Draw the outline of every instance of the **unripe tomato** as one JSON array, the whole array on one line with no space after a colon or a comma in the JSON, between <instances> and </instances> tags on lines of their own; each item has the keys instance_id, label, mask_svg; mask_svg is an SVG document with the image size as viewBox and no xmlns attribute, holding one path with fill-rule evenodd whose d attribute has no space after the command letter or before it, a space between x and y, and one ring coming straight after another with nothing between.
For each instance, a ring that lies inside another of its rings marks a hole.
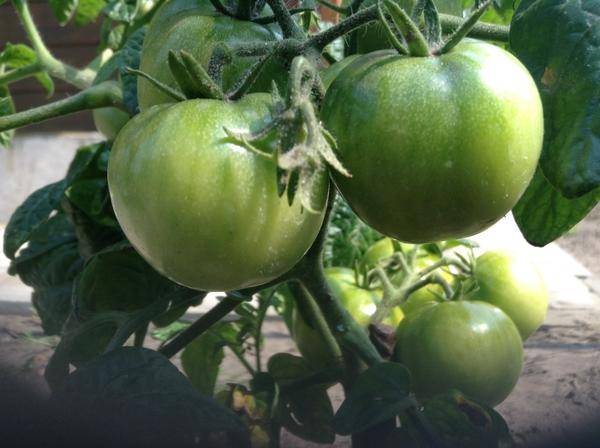
<instances>
[{"instance_id":1,"label":"unripe tomato","mask_svg":"<svg viewBox=\"0 0 600 448\"><path fill-rule=\"evenodd\" d=\"M504 251L489 251L478 257L475 263L474 275L479 288L469 295L469 299L487 302L503 310L514 321L524 341L544 322L548 306L548 292L543 279L536 267L529 261L512 253Z\"/></svg>"},{"instance_id":2,"label":"unripe tomato","mask_svg":"<svg viewBox=\"0 0 600 448\"><path fill-rule=\"evenodd\" d=\"M350 55L334 63L328 67L321 71L320 76L326 90L329 87L333 81L342 71L346 67L352 62L360 56L358 55Z\"/></svg>"},{"instance_id":3,"label":"unripe tomato","mask_svg":"<svg viewBox=\"0 0 600 448\"><path fill-rule=\"evenodd\" d=\"M531 180L540 155L543 137L543 113L538 91L528 72L516 58L496 46L473 40L464 40L447 54L428 57L404 57L388 50L361 56L343 70L327 90L321 112L324 124L337 140L341 162L353 176L348 178L334 171L334 179L341 193L360 218L376 230L399 240L418 243L465 237L482 231L504 216L515 204Z\"/></svg>"},{"instance_id":4,"label":"unripe tomato","mask_svg":"<svg viewBox=\"0 0 600 448\"><path fill-rule=\"evenodd\" d=\"M276 40L278 36L271 28L249 21L242 21L216 14L207 0L197 8L192 8L183 0L177 9L168 2L161 7L151 22L145 36L140 59L140 70L150 75L159 81L174 88L179 88L169 68L168 61L169 51L185 50L190 53L208 70L211 57L216 47L220 45L233 46L250 42L267 42ZM287 69L281 60L273 60L266 65L253 86L251 91L270 91L274 79L280 86L287 81ZM223 90L227 91L233 87L243 73L258 60L253 57L233 57L232 61L223 66L222 75ZM175 101L145 79L138 77L138 100L141 111L153 105Z\"/></svg>"},{"instance_id":5,"label":"unripe tomato","mask_svg":"<svg viewBox=\"0 0 600 448\"><path fill-rule=\"evenodd\" d=\"M154 268L176 282L195 289L214 291L225 291L259 285L274 279L289 270L304 254L312 244L323 222L324 213L310 213L302 208L298 198L290 207L286 196L279 197L277 190L277 164L236 145L226 135L224 127L245 133L263 126L269 118L270 94L249 94L236 103L211 100L190 100L171 105L160 105L138 114L122 129L114 143L109 160L108 178L111 197L116 216L129 241ZM327 197L328 181L325 174L313 193L324 208Z\"/></svg>"},{"instance_id":6,"label":"unripe tomato","mask_svg":"<svg viewBox=\"0 0 600 448\"><path fill-rule=\"evenodd\" d=\"M121 129L130 118L129 114L119 109L111 107L106 107L93 110L93 119L96 129L101 133L109 140L114 140Z\"/></svg>"},{"instance_id":7,"label":"unripe tomato","mask_svg":"<svg viewBox=\"0 0 600 448\"><path fill-rule=\"evenodd\" d=\"M354 270L347 268L333 267L325 270L328 283L334 295L339 298L342 304L359 324L366 328L376 309L377 304L382 298L375 292L358 287L354 282ZM302 317L298 311L294 309L292 333L298 349L304 358L316 369L323 368L330 362L331 358L318 331L310 326ZM402 319L403 315L400 309L396 307L382 323L396 327Z\"/></svg>"},{"instance_id":8,"label":"unripe tomato","mask_svg":"<svg viewBox=\"0 0 600 448\"><path fill-rule=\"evenodd\" d=\"M428 397L454 389L458 389L466 395L491 406L495 406L506 398L515 386L522 368L523 356L522 340L514 323L502 310L488 303L462 300L430 305L417 313L406 317L398 327L395 359L405 365L411 371L412 387L418 397Z\"/></svg>"}]
</instances>

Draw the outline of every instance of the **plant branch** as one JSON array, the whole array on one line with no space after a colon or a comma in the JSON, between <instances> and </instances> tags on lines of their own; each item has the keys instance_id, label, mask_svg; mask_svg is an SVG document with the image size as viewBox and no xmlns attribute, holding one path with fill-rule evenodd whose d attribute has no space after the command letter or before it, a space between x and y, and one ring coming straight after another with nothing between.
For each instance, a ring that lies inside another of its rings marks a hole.
<instances>
[{"instance_id":1,"label":"plant branch","mask_svg":"<svg viewBox=\"0 0 600 448\"><path fill-rule=\"evenodd\" d=\"M300 283L290 282L288 285L289 289L293 296L295 301L300 309L307 311L310 319L316 330L322 338L333 361L331 365L343 370L344 361L342 352L339 345L327 323L321 311L313 298Z\"/></svg>"},{"instance_id":2,"label":"plant branch","mask_svg":"<svg viewBox=\"0 0 600 448\"><path fill-rule=\"evenodd\" d=\"M292 275L305 287L307 291L316 301L329 327L341 346L355 354L369 366L384 360L370 341L366 332L350 315L329 287L322 267L322 253L328 226L324 224L315 241L309 251L294 269ZM329 218L335 198L335 188L330 184L330 189L325 223Z\"/></svg>"},{"instance_id":3,"label":"plant branch","mask_svg":"<svg viewBox=\"0 0 600 448\"><path fill-rule=\"evenodd\" d=\"M94 70L88 69L80 70L62 62L54 57L44 43L33 20L26 0L12 0L13 4L28 37L37 56L39 64L50 76L60 79L73 85L81 89L91 86L96 74Z\"/></svg>"},{"instance_id":4,"label":"plant branch","mask_svg":"<svg viewBox=\"0 0 600 448\"><path fill-rule=\"evenodd\" d=\"M200 317L191 325L158 350L159 352L170 359L186 346L237 307L243 301L238 298L227 295L221 301L205 314Z\"/></svg>"},{"instance_id":5,"label":"plant branch","mask_svg":"<svg viewBox=\"0 0 600 448\"><path fill-rule=\"evenodd\" d=\"M115 107L124 109L122 98L122 91L114 81L108 81L88 88L68 98L38 107L2 117L0 117L0 132L25 126L44 121L53 118L70 114L76 112L104 107Z\"/></svg>"},{"instance_id":6,"label":"plant branch","mask_svg":"<svg viewBox=\"0 0 600 448\"><path fill-rule=\"evenodd\" d=\"M5 85L40 73L43 69L39 63L40 62L34 62L34 63L21 67L0 74L0 85Z\"/></svg>"},{"instance_id":7,"label":"plant branch","mask_svg":"<svg viewBox=\"0 0 600 448\"><path fill-rule=\"evenodd\" d=\"M293 19L291 14L283 0L267 0L268 5L270 6L277 21L280 26L285 38L290 38L302 39L305 37L303 32Z\"/></svg>"}]
</instances>

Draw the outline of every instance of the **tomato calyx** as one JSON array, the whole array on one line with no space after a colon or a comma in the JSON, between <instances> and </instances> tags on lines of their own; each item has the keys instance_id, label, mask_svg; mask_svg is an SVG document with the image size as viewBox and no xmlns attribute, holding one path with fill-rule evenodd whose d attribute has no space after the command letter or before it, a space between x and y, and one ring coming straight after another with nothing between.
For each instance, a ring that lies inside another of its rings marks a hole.
<instances>
[{"instance_id":1,"label":"tomato calyx","mask_svg":"<svg viewBox=\"0 0 600 448\"><path fill-rule=\"evenodd\" d=\"M302 206L310 212L319 212L320 203L316 203L313 193L314 187L327 173L327 165L346 176L351 176L338 160L334 152L337 143L319 121L312 100L315 90L319 96L322 90L322 85L314 64L301 55L292 60L289 91L287 97L283 97L275 84L272 93L273 102L272 111L272 120L256 132L238 132L233 129L224 128L227 135L240 145L252 152L277 164L278 169L278 186L280 195L287 193L289 204L293 202L295 196L299 195ZM274 132L278 135L276 148L261 149L264 140Z\"/></svg>"},{"instance_id":2,"label":"tomato calyx","mask_svg":"<svg viewBox=\"0 0 600 448\"><path fill-rule=\"evenodd\" d=\"M379 20L383 26L386 36L393 47L401 54L416 57L423 57L434 56L446 53L452 49L471 31L493 0L487 0L483 2L477 1L475 11L442 43L442 30L438 13L435 4L430 0L419 0L415 5L410 16L396 3L392 0L379 0L376 5ZM425 24L423 32L417 24L422 16Z\"/></svg>"}]
</instances>

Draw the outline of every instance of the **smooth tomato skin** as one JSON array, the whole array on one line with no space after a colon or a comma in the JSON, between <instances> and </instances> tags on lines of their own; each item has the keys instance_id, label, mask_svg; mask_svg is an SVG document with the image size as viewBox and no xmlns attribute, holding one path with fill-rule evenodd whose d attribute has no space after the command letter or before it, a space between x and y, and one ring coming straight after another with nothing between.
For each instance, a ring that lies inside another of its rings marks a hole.
<instances>
[{"instance_id":1,"label":"smooth tomato skin","mask_svg":"<svg viewBox=\"0 0 600 448\"><path fill-rule=\"evenodd\" d=\"M548 292L544 280L534 264L525 259L507 251L489 251L476 258L474 274L479 288L469 295L469 299L487 302L503 310L514 321L524 341L537 330L544 321L548 306Z\"/></svg>"},{"instance_id":2,"label":"smooth tomato skin","mask_svg":"<svg viewBox=\"0 0 600 448\"><path fill-rule=\"evenodd\" d=\"M357 286L354 282L354 271L348 268L334 267L325 269L327 281L335 296L339 298L342 304L359 324L366 328L372 315L376 309L376 305L381 299L377 292L364 289ZM292 333L298 349L304 358L315 368L322 368L332 361L318 332L309 325L302 317L296 308L294 311ZM397 307L382 323L396 327L403 317L402 311Z\"/></svg>"},{"instance_id":3,"label":"smooth tomato skin","mask_svg":"<svg viewBox=\"0 0 600 448\"><path fill-rule=\"evenodd\" d=\"M425 398L457 388L466 395L491 406L497 405L507 397L515 386L522 368L523 358L522 340L516 327L510 318L498 308L488 303L462 300L442 303L426 307L417 313L404 319L398 328L395 359L405 365L410 371L414 390L417 396Z\"/></svg>"},{"instance_id":4,"label":"smooth tomato skin","mask_svg":"<svg viewBox=\"0 0 600 448\"><path fill-rule=\"evenodd\" d=\"M213 100L190 100L171 105L159 105L137 115L120 132L113 146L109 161L108 180L112 202L117 218L130 242L153 267L176 282L191 288L210 291L226 291L264 284L289 270L304 254L313 242L323 222L324 212L313 214L303 210L298 199L289 207L286 196L278 197L275 164L231 142L225 134L224 127L242 132L255 130L264 125L269 117L270 94L249 94L239 101L231 103ZM326 175L314 194L325 206L328 188Z\"/></svg>"},{"instance_id":5,"label":"smooth tomato skin","mask_svg":"<svg viewBox=\"0 0 600 448\"><path fill-rule=\"evenodd\" d=\"M353 177L333 173L337 187L354 211L369 225L384 234L405 242L419 243L466 237L485 230L508 212L515 204L531 180L540 155L543 137L543 113L538 91L530 75L517 59L498 47L470 39L464 41L448 53L438 57L407 58L385 50L362 56L344 69L327 90L321 112L324 125L337 138L339 157Z\"/></svg>"},{"instance_id":6,"label":"smooth tomato skin","mask_svg":"<svg viewBox=\"0 0 600 448\"><path fill-rule=\"evenodd\" d=\"M94 109L92 113L95 127L101 133L109 140L114 140L121 129L128 122L130 118L129 114L119 109L111 107L106 107L104 108Z\"/></svg>"},{"instance_id":7,"label":"smooth tomato skin","mask_svg":"<svg viewBox=\"0 0 600 448\"><path fill-rule=\"evenodd\" d=\"M275 40L279 37L272 29L249 21L242 21L214 14L206 15L205 10L201 9L185 9L168 18L159 15L157 23L153 19L146 34L140 58L140 69L159 81L179 90L179 88L168 67L168 57L169 51L185 50L190 53L208 70L210 59L215 48L221 44L229 46L251 42L266 42ZM287 67L280 60L274 60L265 66L251 90L255 92L270 92L272 80L276 81L281 88L287 79ZM161 91L144 78L138 76L138 100L141 111L154 105L175 101L171 97ZM234 57L233 61L224 65L222 73L222 88L226 91L232 88L246 69L250 68L258 59L250 57Z\"/></svg>"}]
</instances>

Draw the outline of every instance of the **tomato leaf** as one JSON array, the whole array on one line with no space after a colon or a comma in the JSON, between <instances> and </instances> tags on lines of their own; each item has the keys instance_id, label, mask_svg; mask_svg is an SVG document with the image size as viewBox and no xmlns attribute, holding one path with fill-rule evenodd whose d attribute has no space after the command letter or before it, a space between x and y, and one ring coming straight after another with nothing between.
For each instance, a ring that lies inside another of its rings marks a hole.
<instances>
[{"instance_id":1,"label":"tomato leaf","mask_svg":"<svg viewBox=\"0 0 600 448\"><path fill-rule=\"evenodd\" d=\"M8 259L14 259L15 255L18 250L31 236L36 229L49 219L50 214L57 208L64 193L65 185L65 181L60 181L45 186L37 190L28 197L15 211L12 215L5 229L3 250Z\"/></svg>"},{"instance_id":2,"label":"tomato leaf","mask_svg":"<svg viewBox=\"0 0 600 448\"><path fill-rule=\"evenodd\" d=\"M582 196L600 186L600 91L600 3L595 0L523 0L513 18L510 34L510 46L530 71L541 92L544 106L545 124L544 146L540 163L545 176L565 197L572 198Z\"/></svg>"},{"instance_id":3,"label":"tomato leaf","mask_svg":"<svg viewBox=\"0 0 600 448\"><path fill-rule=\"evenodd\" d=\"M59 24L64 26L67 22L68 23L73 16L79 4L79 0L49 0L49 4L51 9Z\"/></svg>"},{"instance_id":4,"label":"tomato leaf","mask_svg":"<svg viewBox=\"0 0 600 448\"><path fill-rule=\"evenodd\" d=\"M573 199L566 198L556 189L551 185L539 169L538 169L531 183L513 210L513 214L518 226L526 240L534 246L543 246L553 241L568 231L588 214L600 200L600 187L583 196Z\"/></svg>"},{"instance_id":5,"label":"tomato leaf","mask_svg":"<svg viewBox=\"0 0 600 448\"><path fill-rule=\"evenodd\" d=\"M108 0L105 10L106 15L113 20L126 23L131 24L137 14L141 1L139 0Z\"/></svg>"},{"instance_id":6,"label":"tomato leaf","mask_svg":"<svg viewBox=\"0 0 600 448\"><path fill-rule=\"evenodd\" d=\"M513 445L508 427L501 415L488 406L476 402L466 397L457 391L452 391L445 394L434 397L424 402L422 413L431 425L436 433L442 440L443 446L478 447L499 447L503 446L508 447ZM402 422L403 426L410 426L403 418Z\"/></svg>"},{"instance_id":7,"label":"tomato leaf","mask_svg":"<svg viewBox=\"0 0 600 448\"><path fill-rule=\"evenodd\" d=\"M123 47L120 51L120 61L119 70L123 91L124 103L131 115L138 113L139 109L137 97L137 76L126 71L126 68L138 69L140 62L140 55L145 34L145 28L141 28L130 36Z\"/></svg>"},{"instance_id":8,"label":"tomato leaf","mask_svg":"<svg viewBox=\"0 0 600 448\"><path fill-rule=\"evenodd\" d=\"M106 5L106 0L79 0L77 9L75 15L74 21L77 26L82 26L86 25L95 21L100 14L102 10Z\"/></svg>"},{"instance_id":9,"label":"tomato leaf","mask_svg":"<svg viewBox=\"0 0 600 448\"><path fill-rule=\"evenodd\" d=\"M32 302L42 322L42 326L46 334L51 335L60 333L70 311L73 282L83 266L83 261L77 249L77 242L73 227L64 214L60 213L41 224L32 235L27 246L21 251L16 259L10 264L9 273L18 275L24 284L33 287Z\"/></svg>"},{"instance_id":10,"label":"tomato leaf","mask_svg":"<svg viewBox=\"0 0 600 448\"><path fill-rule=\"evenodd\" d=\"M210 398L199 393L168 359L156 352L142 348L125 347L103 355L81 367L69 376L53 397L53 401L62 409L67 409L69 419L81 430L81 424L93 433L94 442L104 446L197 446L199 441L206 442L211 441L216 446L250 447L248 430L236 415Z\"/></svg>"},{"instance_id":11,"label":"tomato leaf","mask_svg":"<svg viewBox=\"0 0 600 448\"><path fill-rule=\"evenodd\" d=\"M281 392L279 399L275 404L274 415L275 420L292 433L304 439L318 443L333 443L335 436L332 426L333 408L325 387L321 385L316 385L288 392ZM279 387L288 384L292 381L309 375L312 370L303 358L286 353L277 353L270 358L268 364L268 371L272 376Z\"/></svg>"},{"instance_id":12,"label":"tomato leaf","mask_svg":"<svg viewBox=\"0 0 600 448\"><path fill-rule=\"evenodd\" d=\"M401 364L389 362L382 362L371 367L361 374L356 381L351 391L335 415L333 425L336 433L343 435L358 433L394 417L408 408L414 406L414 399L409 396L410 384L410 375L407 369Z\"/></svg>"},{"instance_id":13,"label":"tomato leaf","mask_svg":"<svg viewBox=\"0 0 600 448\"><path fill-rule=\"evenodd\" d=\"M202 393L211 396L213 395L215 386L221 363L224 358L224 347L223 338L219 333L229 331L235 331L228 322L217 326L213 327L190 343L182 352L181 359L183 370L194 387Z\"/></svg>"},{"instance_id":14,"label":"tomato leaf","mask_svg":"<svg viewBox=\"0 0 600 448\"><path fill-rule=\"evenodd\" d=\"M127 242L121 242L107 248L91 257L87 262L77 281L73 296L80 317L84 319L90 317L95 313L113 311L134 312L162 298L172 301L183 301L197 297L199 293L174 283L154 270Z\"/></svg>"},{"instance_id":15,"label":"tomato leaf","mask_svg":"<svg viewBox=\"0 0 600 448\"><path fill-rule=\"evenodd\" d=\"M0 66L3 65L8 68L15 69L24 67L35 63L37 59L36 52L25 44L16 44L14 45L7 43L4 49L0 54ZM54 92L54 83L50 77L46 72L38 72L35 76L38 81L45 89L48 95L51 96Z\"/></svg>"}]
</instances>

